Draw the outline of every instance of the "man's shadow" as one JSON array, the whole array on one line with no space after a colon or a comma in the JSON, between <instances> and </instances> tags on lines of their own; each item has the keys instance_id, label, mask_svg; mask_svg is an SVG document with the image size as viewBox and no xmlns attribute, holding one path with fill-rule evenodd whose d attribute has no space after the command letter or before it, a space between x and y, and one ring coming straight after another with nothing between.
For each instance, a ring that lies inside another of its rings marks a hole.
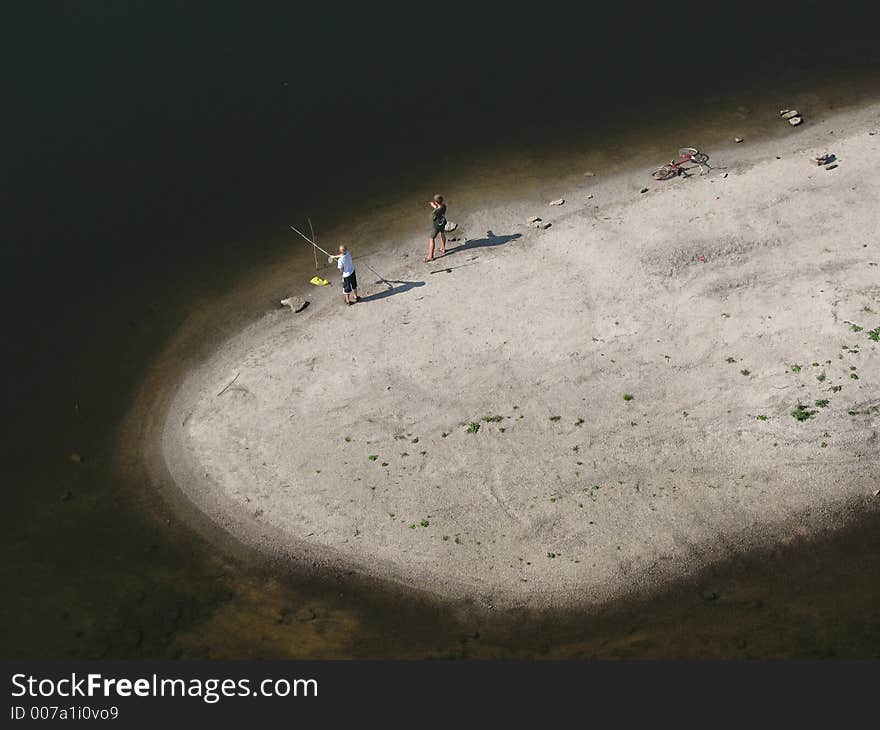
<instances>
[{"instance_id":1,"label":"man's shadow","mask_svg":"<svg viewBox=\"0 0 880 730\"><path fill-rule=\"evenodd\" d=\"M442 258L454 254L459 253L478 248L499 246L521 238L522 234L517 233L506 235L497 235L490 230L488 230L485 238L468 240L461 245L451 249L447 248L447 252Z\"/></svg>"},{"instance_id":2,"label":"man's shadow","mask_svg":"<svg viewBox=\"0 0 880 730\"><path fill-rule=\"evenodd\" d=\"M387 288L372 294L365 296L359 296L358 301L368 302L372 301L376 301L408 291L414 288L425 286L425 281L382 280L394 286L391 288Z\"/></svg>"}]
</instances>

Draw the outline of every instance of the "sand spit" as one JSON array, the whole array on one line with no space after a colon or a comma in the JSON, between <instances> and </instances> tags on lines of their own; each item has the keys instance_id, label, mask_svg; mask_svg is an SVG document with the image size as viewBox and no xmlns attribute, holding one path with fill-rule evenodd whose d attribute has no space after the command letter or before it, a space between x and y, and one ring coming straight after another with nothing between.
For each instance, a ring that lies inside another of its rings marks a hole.
<instances>
[{"instance_id":1,"label":"sand spit","mask_svg":"<svg viewBox=\"0 0 880 730\"><path fill-rule=\"evenodd\" d=\"M161 443L164 465L188 499L231 535L277 559L350 570L482 606L548 608L596 604L696 571L708 563L750 548L789 542L833 527L845 509L875 509L880 478L880 345L872 335L880 325L880 134L880 106L792 129L789 139L709 151L711 172L664 182L650 180L651 159L642 170L591 177L582 189L566 191L564 206L549 207L545 198L454 214L460 228L446 258L422 264L424 241L368 259L395 286L391 290L359 265L364 302L345 308L338 284L307 293L312 305L296 315L285 307L250 325L186 375L169 408ZM813 158L833 152L836 168L817 166ZM553 225L541 230L526 222L535 215Z\"/></svg>"}]
</instances>

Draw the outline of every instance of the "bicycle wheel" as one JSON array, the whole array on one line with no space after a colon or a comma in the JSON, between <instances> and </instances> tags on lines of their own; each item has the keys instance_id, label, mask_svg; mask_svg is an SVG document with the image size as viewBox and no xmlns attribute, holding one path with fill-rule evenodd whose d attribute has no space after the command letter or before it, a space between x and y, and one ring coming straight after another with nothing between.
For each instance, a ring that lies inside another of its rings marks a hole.
<instances>
[{"instance_id":1,"label":"bicycle wheel","mask_svg":"<svg viewBox=\"0 0 880 730\"><path fill-rule=\"evenodd\" d=\"M699 151L695 148L689 147L686 147L679 149L678 154L681 159L692 157L699 154Z\"/></svg>"},{"instance_id":2,"label":"bicycle wheel","mask_svg":"<svg viewBox=\"0 0 880 730\"><path fill-rule=\"evenodd\" d=\"M668 179L674 176L676 172L675 166L667 164L653 170L651 174L654 179L660 181Z\"/></svg>"}]
</instances>

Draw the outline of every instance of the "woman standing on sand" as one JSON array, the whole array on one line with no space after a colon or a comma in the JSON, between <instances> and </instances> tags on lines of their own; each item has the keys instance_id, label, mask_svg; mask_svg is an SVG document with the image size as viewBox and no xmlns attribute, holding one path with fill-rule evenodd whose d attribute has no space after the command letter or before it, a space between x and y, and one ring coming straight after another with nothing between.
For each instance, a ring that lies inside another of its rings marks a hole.
<instances>
[{"instance_id":1,"label":"woman standing on sand","mask_svg":"<svg viewBox=\"0 0 880 730\"><path fill-rule=\"evenodd\" d=\"M443 196L439 194L435 194L429 204L432 208L432 231L429 240L429 249L428 254L424 261L429 262L434 260L435 240L439 233L441 242L440 253L443 256L446 252L446 244L445 227L447 222L446 217L446 212L447 208Z\"/></svg>"}]
</instances>

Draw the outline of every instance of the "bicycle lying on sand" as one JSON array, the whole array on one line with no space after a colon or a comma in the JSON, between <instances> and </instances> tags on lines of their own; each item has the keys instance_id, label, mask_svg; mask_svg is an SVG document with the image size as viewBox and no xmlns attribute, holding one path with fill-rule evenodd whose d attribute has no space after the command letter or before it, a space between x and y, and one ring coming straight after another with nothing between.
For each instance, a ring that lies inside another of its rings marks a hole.
<instances>
[{"instance_id":1,"label":"bicycle lying on sand","mask_svg":"<svg viewBox=\"0 0 880 730\"><path fill-rule=\"evenodd\" d=\"M706 154L699 152L696 148L681 148L678 152L678 160L673 160L666 164L659 167L652 171L652 177L657 180L666 180L678 175L686 175L686 169L682 166L686 163L694 163L700 167L701 174L704 172L704 166L708 167L707 162L709 158Z\"/></svg>"}]
</instances>

